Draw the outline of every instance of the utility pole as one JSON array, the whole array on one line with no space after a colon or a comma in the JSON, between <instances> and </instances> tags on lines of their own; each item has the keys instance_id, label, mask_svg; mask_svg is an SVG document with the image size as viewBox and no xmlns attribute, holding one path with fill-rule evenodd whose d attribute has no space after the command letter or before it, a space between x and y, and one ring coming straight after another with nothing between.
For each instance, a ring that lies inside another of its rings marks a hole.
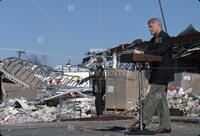
<instances>
[{"instance_id":1,"label":"utility pole","mask_svg":"<svg viewBox=\"0 0 200 136\"><path fill-rule=\"evenodd\" d=\"M164 25L165 30L167 33L167 29L164 15L162 7L161 0L159 0L159 4L161 12L162 18Z\"/></svg>"},{"instance_id":2,"label":"utility pole","mask_svg":"<svg viewBox=\"0 0 200 136\"><path fill-rule=\"evenodd\" d=\"M24 52L26 51L19 50L18 52L17 50L18 58L19 59L21 59L21 55L26 53Z\"/></svg>"}]
</instances>

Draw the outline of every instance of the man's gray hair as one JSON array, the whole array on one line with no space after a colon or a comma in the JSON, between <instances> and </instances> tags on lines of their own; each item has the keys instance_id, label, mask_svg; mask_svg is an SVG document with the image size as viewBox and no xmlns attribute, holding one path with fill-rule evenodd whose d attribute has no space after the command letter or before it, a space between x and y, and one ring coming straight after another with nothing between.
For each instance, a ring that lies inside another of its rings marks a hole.
<instances>
[{"instance_id":1,"label":"man's gray hair","mask_svg":"<svg viewBox=\"0 0 200 136\"><path fill-rule=\"evenodd\" d=\"M162 22L159 18L151 18L148 20L148 24L152 23L156 23L161 27L159 28L163 29Z\"/></svg>"}]
</instances>

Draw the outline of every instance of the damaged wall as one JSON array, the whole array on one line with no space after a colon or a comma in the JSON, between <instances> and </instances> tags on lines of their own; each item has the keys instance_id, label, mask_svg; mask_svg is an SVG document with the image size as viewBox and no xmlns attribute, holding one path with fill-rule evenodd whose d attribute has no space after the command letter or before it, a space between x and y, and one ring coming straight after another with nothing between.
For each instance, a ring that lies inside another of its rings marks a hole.
<instances>
[{"instance_id":1,"label":"damaged wall","mask_svg":"<svg viewBox=\"0 0 200 136\"><path fill-rule=\"evenodd\" d=\"M22 97L28 100L28 101L33 100L35 100L36 99L38 94L37 90L25 88L22 87L12 83L3 83L3 87L4 87L7 98L6 98L7 100L16 98L20 98Z\"/></svg>"}]
</instances>

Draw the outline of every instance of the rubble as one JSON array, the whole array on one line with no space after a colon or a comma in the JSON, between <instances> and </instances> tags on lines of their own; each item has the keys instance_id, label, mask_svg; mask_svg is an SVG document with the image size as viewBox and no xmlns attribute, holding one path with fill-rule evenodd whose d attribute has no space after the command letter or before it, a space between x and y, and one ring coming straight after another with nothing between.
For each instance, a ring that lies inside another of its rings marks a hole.
<instances>
[{"instance_id":1,"label":"rubble","mask_svg":"<svg viewBox=\"0 0 200 136\"><path fill-rule=\"evenodd\" d=\"M40 121L47 122L65 119L69 119L85 117L90 117L95 113L94 102L94 97L92 96L86 95L80 92L57 92L58 94L52 96L44 99L42 99L40 103L34 102L36 101L29 102L23 98L21 98L11 99L6 102L5 105L0 108L0 122L3 124L24 123L31 122L38 122Z\"/></svg>"},{"instance_id":2,"label":"rubble","mask_svg":"<svg viewBox=\"0 0 200 136\"><path fill-rule=\"evenodd\" d=\"M57 107L54 107L42 106L40 109L31 113L30 112L30 116L34 119L39 121L43 121L47 122L57 120L56 116L58 112L58 111Z\"/></svg>"},{"instance_id":3,"label":"rubble","mask_svg":"<svg viewBox=\"0 0 200 136\"><path fill-rule=\"evenodd\" d=\"M200 115L200 96L196 95L195 96L192 92L192 88L185 90L182 88L177 87L177 86L172 85L168 87L168 91L167 95L168 103L170 109L178 109L184 113L187 117L199 117Z\"/></svg>"},{"instance_id":4,"label":"rubble","mask_svg":"<svg viewBox=\"0 0 200 136\"><path fill-rule=\"evenodd\" d=\"M61 89L51 92L47 90L42 93L48 93L48 95L43 95L36 101L27 101L26 99L22 98L9 99L5 103L1 105L0 112L0 122L3 124L24 123L31 122L48 122L62 120L70 119L85 118L89 118L95 115L95 110L94 97L83 92L84 88L72 88L68 89ZM169 85L168 90L168 102L170 109L177 109L183 112L185 116L190 117L200 117L200 96L192 92L192 88L186 89L181 88L176 85Z\"/></svg>"},{"instance_id":5,"label":"rubble","mask_svg":"<svg viewBox=\"0 0 200 136\"><path fill-rule=\"evenodd\" d=\"M76 98L68 100L63 101L62 107L60 111L60 116L62 119L75 118L90 117L95 114L94 97L89 97L91 98Z\"/></svg>"},{"instance_id":6,"label":"rubble","mask_svg":"<svg viewBox=\"0 0 200 136\"><path fill-rule=\"evenodd\" d=\"M17 98L17 94L7 98L3 103L0 103L0 122L4 124L7 123L22 123L31 122L46 121L44 122L59 120L62 118L70 118L91 117L95 110L94 107L94 97L92 96L81 93L82 92L86 93L91 92L91 89L88 82L84 84L80 85L79 83L82 78L89 75L88 71L79 71L78 75L77 77L77 73L71 73L66 74L61 71L57 70L45 65L38 64L28 61L24 60L20 60L16 58L9 58L4 60L0 67L0 71L4 73L5 77L13 82L17 85L31 89L36 92L37 91L36 95L39 95L35 100L35 98L27 100L23 98ZM28 92L26 96L30 97L33 94ZM17 88L12 86L12 90ZM21 88L17 90L24 90Z\"/></svg>"}]
</instances>

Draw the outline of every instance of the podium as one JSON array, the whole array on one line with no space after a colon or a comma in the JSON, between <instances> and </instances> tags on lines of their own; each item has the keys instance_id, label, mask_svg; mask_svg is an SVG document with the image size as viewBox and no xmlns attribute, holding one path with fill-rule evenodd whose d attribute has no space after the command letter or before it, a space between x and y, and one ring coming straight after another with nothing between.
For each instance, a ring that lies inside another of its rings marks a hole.
<instances>
[{"instance_id":1,"label":"podium","mask_svg":"<svg viewBox=\"0 0 200 136\"><path fill-rule=\"evenodd\" d=\"M146 54L136 54L132 52L133 53L126 54L122 54L120 58L121 63L122 62L129 63L135 63L136 65L136 69L138 72L138 86L139 90L138 88L139 96L139 113L140 129L142 132L143 128L143 111L144 103L143 105L144 96L142 84L142 70L144 69L144 65L145 63L158 62L162 62L162 58L161 56Z\"/></svg>"}]
</instances>

